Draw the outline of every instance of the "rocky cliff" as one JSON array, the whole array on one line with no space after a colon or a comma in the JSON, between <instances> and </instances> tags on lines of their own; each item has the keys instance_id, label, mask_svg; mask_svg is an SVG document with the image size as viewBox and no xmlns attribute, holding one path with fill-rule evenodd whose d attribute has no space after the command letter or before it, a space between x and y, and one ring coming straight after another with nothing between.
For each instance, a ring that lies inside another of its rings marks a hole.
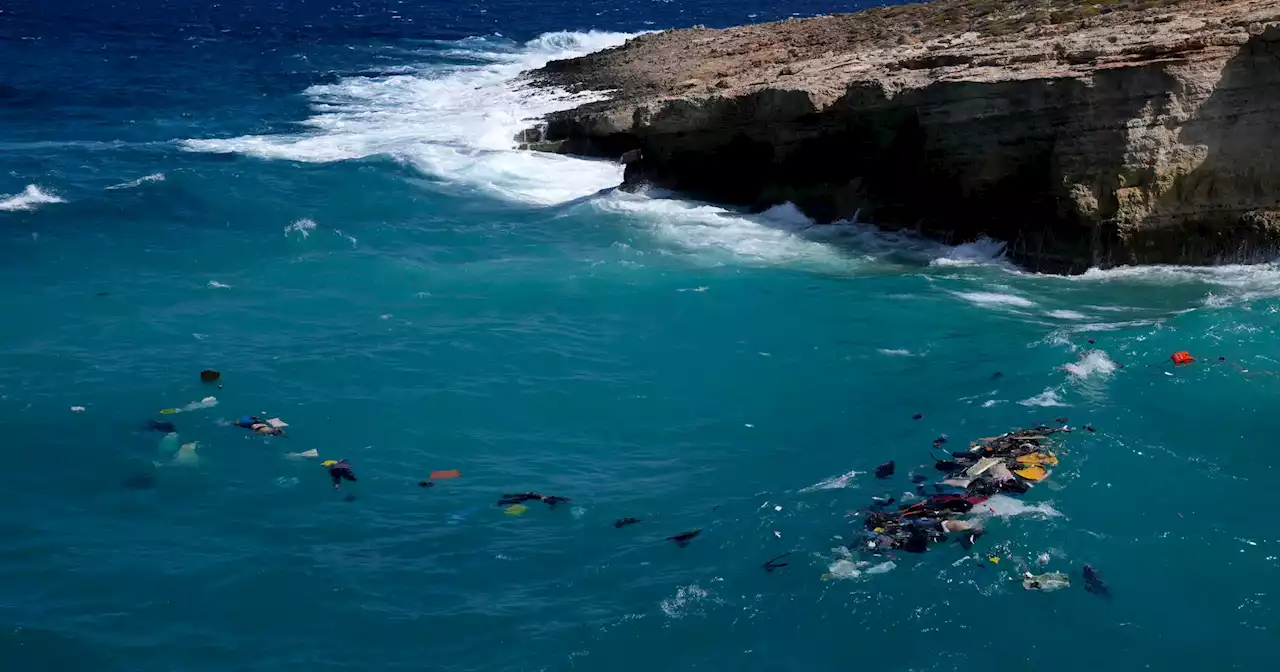
<instances>
[{"instance_id":1,"label":"rocky cliff","mask_svg":"<svg viewBox=\"0 0 1280 672\"><path fill-rule=\"evenodd\" d=\"M1119 264L1244 262L1275 259L1280 248L1280 0L939 0L931 3L725 30L691 29L643 35L616 49L550 65L529 75L534 85L609 91L611 99L552 116L518 138L530 149L626 159L626 185L651 184L708 200L762 208L790 200L820 222L855 218L889 228L910 228L956 243L985 234L1009 242L1014 257L1030 268L1064 273Z\"/></svg>"}]
</instances>

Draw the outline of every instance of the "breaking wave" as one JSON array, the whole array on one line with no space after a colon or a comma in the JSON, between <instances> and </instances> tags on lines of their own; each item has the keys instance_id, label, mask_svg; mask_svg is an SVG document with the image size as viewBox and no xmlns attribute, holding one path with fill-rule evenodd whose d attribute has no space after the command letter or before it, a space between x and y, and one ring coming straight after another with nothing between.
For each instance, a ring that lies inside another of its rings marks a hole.
<instances>
[{"instance_id":1,"label":"breaking wave","mask_svg":"<svg viewBox=\"0 0 1280 672\"><path fill-rule=\"evenodd\" d=\"M44 191L34 184L29 184L22 193L14 195L0 197L0 211L28 211L33 210L42 205L63 203L67 202L58 196Z\"/></svg>"}]
</instances>

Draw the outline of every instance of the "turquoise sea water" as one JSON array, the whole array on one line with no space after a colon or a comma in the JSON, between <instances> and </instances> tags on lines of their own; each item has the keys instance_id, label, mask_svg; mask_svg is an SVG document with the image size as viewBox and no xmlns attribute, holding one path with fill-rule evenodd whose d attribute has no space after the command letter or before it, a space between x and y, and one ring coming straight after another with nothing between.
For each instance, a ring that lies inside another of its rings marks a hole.
<instances>
[{"instance_id":1,"label":"turquoise sea water","mask_svg":"<svg viewBox=\"0 0 1280 672\"><path fill-rule=\"evenodd\" d=\"M305 4L217 9L173 5L30 7L0 25L0 195L0 402L7 502L0 519L0 656L5 670L493 670L497 669L1014 670L1265 668L1278 631L1274 595L1280 540L1268 493L1276 479L1280 267L1119 269L1067 279L1023 274L1000 260L996 241L951 248L852 225L814 229L789 207L752 217L659 194L617 194L618 166L511 152L510 135L535 116L572 101L517 86L514 75L549 59L618 44L634 31L696 23L721 25L829 10L824 6L620 3L595 9L491 3L465 7ZM910 491L909 470L928 471L930 442L945 433L951 446L1063 415L1071 420L1062 466L967 553L954 544L897 557L889 573L827 581L871 496ZM1115 595L1025 593L1016 577L1044 552L1048 571L1098 567ZM320 465L286 455L309 450L352 461L360 480L335 493ZM532 490L574 499L512 517L493 504L502 493ZM225 423L249 412L284 418L289 439L254 437ZM143 423L169 419L196 452L177 454ZM417 487L435 469L461 469L463 478ZM879 482L865 473L893 458L896 479ZM703 533L684 549L663 539L699 527ZM790 550L789 566L767 574L760 563ZM1187 349L1201 361L1175 370L1168 356ZM204 367L222 371L222 387L198 381ZM158 411L216 398L170 417Z\"/></svg>"}]
</instances>

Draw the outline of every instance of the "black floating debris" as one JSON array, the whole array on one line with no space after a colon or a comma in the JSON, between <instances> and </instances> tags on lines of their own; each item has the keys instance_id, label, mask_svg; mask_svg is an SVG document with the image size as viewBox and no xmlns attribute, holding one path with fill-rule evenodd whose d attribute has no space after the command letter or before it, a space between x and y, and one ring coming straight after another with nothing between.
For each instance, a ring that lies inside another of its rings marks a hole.
<instances>
[{"instance_id":1,"label":"black floating debris","mask_svg":"<svg viewBox=\"0 0 1280 672\"><path fill-rule=\"evenodd\" d=\"M641 522L639 518L627 517L626 518L622 518L615 521L614 526L618 529Z\"/></svg>"},{"instance_id":2,"label":"black floating debris","mask_svg":"<svg viewBox=\"0 0 1280 672\"><path fill-rule=\"evenodd\" d=\"M682 548L688 546L692 539L700 535L701 531L700 529L689 531L687 531L665 539L676 543L676 545Z\"/></svg>"},{"instance_id":3,"label":"black floating debris","mask_svg":"<svg viewBox=\"0 0 1280 672\"><path fill-rule=\"evenodd\" d=\"M1001 379L1004 375L1002 372L997 371L989 378L992 380L997 380Z\"/></svg>"},{"instance_id":4,"label":"black floating debris","mask_svg":"<svg viewBox=\"0 0 1280 672\"><path fill-rule=\"evenodd\" d=\"M509 506L535 500L545 502L549 507L553 508L559 503L572 501L570 498L557 496L549 496L534 492L522 493L504 494L497 504L499 506Z\"/></svg>"},{"instance_id":5,"label":"black floating debris","mask_svg":"<svg viewBox=\"0 0 1280 672\"><path fill-rule=\"evenodd\" d=\"M430 481L420 481L417 486L424 488L429 488L434 487L434 483Z\"/></svg>"},{"instance_id":6,"label":"black floating debris","mask_svg":"<svg viewBox=\"0 0 1280 672\"><path fill-rule=\"evenodd\" d=\"M917 413L912 416L913 421L914 420L920 420L924 418L924 414Z\"/></svg>"},{"instance_id":7,"label":"black floating debris","mask_svg":"<svg viewBox=\"0 0 1280 672\"><path fill-rule=\"evenodd\" d=\"M97 298L98 297L106 297L110 295L110 293L105 291L101 291L96 293Z\"/></svg>"},{"instance_id":8,"label":"black floating debris","mask_svg":"<svg viewBox=\"0 0 1280 672\"><path fill-rule=\"evenodd\" d=\"M778 560L785 558L792 554L790 551L781 555L775 557L767 561L762 566L765 571L770 573L779 568L788 566L788 563L779 563Z\"/></svg>"},{"instance_id":9,"label":"black floating debris","mask_svg":"<svg viewBox=\"0 0 1280 672\"><path fill-rule=\"evenodd\" d=\"M172 422L164 421L150 420L147 424L147 428L152 431L167 433L172 433L176 431L176 427Z\"/></svg>"},{"instance_id":10,"label":"black floating debris","mask_svg":"<svg viewBox=\"0 0 1280 672\"><path fill-rule=\"evenodd\" d=\"M876 467L875 472L875 477L882 479L888 478L895 473L896 466L894 461L890 461Z\"/></svg>"},{"instance_id":11,"label":"black floating debris","mask_svg":"<svg viewBox=\"0 0 1280 672\"><path fill-rule=\"evenodd\" d=\"M948 443L948 439L946 435L942 435L933 440L933 447L937 448Z\"/></svg>"},{"instance_id":12,"label":"black floating debris","mask_svg":"<svg viewBox=\"0 0 1280 672\"><path fill-rule=\"evenodd\" d=\"M218 381L220 378L220 372L213 370L205 370L200 373L201 382L210 383Z\"/></svg>"},{"instance_id":13,"label":"black floating debris","mask_svg":"<svg viewBox=\"0 0 1280 672\"><path fill-rule=\"evenodd\" d=\"M1083 428L1087 431L1092 433L1097 431L1096 430L1092 425L1088 424L1085 424Z\"/></svg>"},{"instance_id":14,"label":"black floating debris","mask_svg":"<svg viewBox=\"0 0 1280 672\"><path fill-rule=\"evenodd\" d=\"M1069 421L1069 417L1061 417L1059 418L1055 418L1054 421L1059 424L1065 424Z\"/></svg>"},{"instance_id":15,"label":"black floating debris","mask_svg":"<svg viewBox=\"0 0 1280 672\"><path fill-rule=\"evenodd\" d=\"M983 530L977 529L975 530L971 530L962 535L957 541L965 551L971 550L979 538L984 534Z\"/></svg>"},{"instance_id":16,"label":"black floating debris","mask_svg":"<svg viewBox=\"0 0 1280 672\"><path fill-rule=\"evenodd\" d=\"M134 490L150 490L156 488L157 480L154 474L147 472L142 472L126 477L123 482L124 487Z\"/></svg>"},{"instance_id":17,"label":"black floating debris","mask_svg":"<svg viewBox=\"0 0 1280 672\"><path fill-rule=\"evenodd\" d=\"M1091 345L1097 344L1096 343L1095 339L1088 339L1088 343Z\"/></svg>"},{"instance_id":18,"label":"black floating debris","mask_svg":"<svg viewBox=\"0 0 1280 672\"><path fill-rule=\"evenodd\" d=\"M1109 588L1095 569L1090 565L1086 564L1083 568L1083 576L1086 591L1104 597L1110 598L1111 594Z\"/></svg>"}]
</instances>

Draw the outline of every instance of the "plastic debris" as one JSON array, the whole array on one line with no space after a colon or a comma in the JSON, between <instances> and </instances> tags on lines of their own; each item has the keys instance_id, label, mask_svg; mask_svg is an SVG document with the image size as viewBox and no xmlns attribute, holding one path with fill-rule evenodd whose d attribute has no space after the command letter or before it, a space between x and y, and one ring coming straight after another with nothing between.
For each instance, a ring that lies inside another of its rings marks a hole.
<instances>
[{"instance_id":1,"label":"plastic debris","mask_svg":"<svg viewBox=\"0 0 1280 672\"><path fill-rule=\"evenodd\" d=\"M460 471L456 470L438 470L430 472L430 478L436 480L442 480L462 477Z\"/></svg>"},{"instance_id":2,"label":"plastic debris","mask_svg":"<svg viewBox=\"0 0 1280 672\"><path fill-rule=\"evenodd\" d=\"M213 370L205 370L200 373L200 378L202 382L208 383L217 382L220 378L220 372Z\"/></svg>"},{"instance_id":3,"label":"plastic debris","mask_svg":"<svg viewBox=\"0 0 1280 672\"><path fill-rule=\"evenodd\" d=\"M430 481L422 481L418 482L418 487L427 488L434 487L434 483Z\"/></svg>"},{"instance_id":4,"label":"plastic debris","mask_svg":"<svg viewBox=\"0 0 1280 672\"><path fill-rule=\"evenodd\" d=\"M1000 562L1000 558L996 556L992 556L988 558L988 560L991 564L998 565Z\"/></svg>"},{"instance_id":5,"label":"plastic debris","mask_svg":"<svg viewBox=\"0 0 1280 672\"><path fill-rule=\"evenodd\" d=\"M528 511L528 507L522 504L514 504L505 509L504 512L507 515L519 516Z\"/></svg>"},{"instance_id":6,"label":"plastic debris","mask_svg":"<svg viewBox=\"0 0 1280 672\"><path fill-rule=\"evenodd\" d=\"M183 466L193 466L199 462L199 457L197 453L198 442L192 442L181 445L172 460L172 464Z\"/></svg>"},{"instance_id":7,"label":"plastic debris","mask_svg":"<svg viewBox=\"0 0 1280 672\"><path fill-rule=\"evenodd\" d=\"M179 434L171 432L161 438L158 445L158 451L165 453L175 453L180 447Z\"/></svg>"},{"instance_id":8,"label":"plastic debris","mask_svg":"<svg viewBox=\"0 0 1280 672\"><path fill-rule=\"evenodd\" d=\"M279 418L271 418L265 422L272 427L277 429L281 429L290 425Z\"/></svg>"},{"instance_id":9,"label":"plastic debris","mask_svg":"<svg viewBox=\"0 0 1280 672\"><path fill-rule=\"evenodd\" d=\"M1196 360L1186 351L1181 351L1173 354L1170 359L1172 360L1175 365L1183 365L1192 363Z\"/></svg>"},{"instance_id":10,"label":"plastic debris","mask_svg":"<svg viewBox=\"0 0 1280 672\"><path fill-rule=\"evenodd\" d=\"M1070 586L1070 579L1066 574L1059 572L1050 572L1039 575L1034 575L1029 572L1024 574L1022 582L1024 589L1045 592L1051 592L1065 588Z\"/></svg>"},{"instance_id":11,"label":"plastic debris","mask_svg":"<svg viewBox=\"0 0 1280 672\"><path fill-rule=\"evenodd\" d=\"M309 449L311 450L289 453L285 456L290 459L315 459L319 458L318 449Z\"/></svg>"},{"instance_id":12,"label":"plastic debris","mask_svg":"<svg viewBox=\"0 0 1280 672\"><path fill-rule=\"evenodd\" d=\"M896 564L892 561L886 561L886 562L870 567L863 572L867 575L877 575L887 573L897 568Z\"/></svg>"},{"instance_id":13,"label":"plastic debris","mask_svg":"<svg viewBox=\"0 0 1280 672\"><path fill-rule=\"evenodd\" d=\"M69 409L73 412L83 412L86 410L85 407L81 406L73 406Z\"/></svg>"},{"instance_id":14,"label":"plastic debris","mask_svg":"<svg viewBox=\"0 0 1280 672\"><path fill-rule=\"evenodd\" d=\"M915 420L920 420L924 418L923 414L918 413L913 415L912 419Z\"/></svg>"},{"instance_id":15,"label":"plastic debris","mask_svg":"<svg viewBox=\"0 0 1280 672\"><path fill-rule=\"evenodd\" d=\"M615 528L618 529L641 522L641 519L629 517L618 519L614 524Z\"/></svg>"},{"instance_id":16,"label":"plastic debris","mask_svg":"<svg viewBox=\"0 0 1280 672\"><path fill-rule=\"evenodd\" d=\"M896 466L893 460L877 466L874 473L876 477L882 479L888 478L894 474Z\"/></svg>"}]
</instances>

